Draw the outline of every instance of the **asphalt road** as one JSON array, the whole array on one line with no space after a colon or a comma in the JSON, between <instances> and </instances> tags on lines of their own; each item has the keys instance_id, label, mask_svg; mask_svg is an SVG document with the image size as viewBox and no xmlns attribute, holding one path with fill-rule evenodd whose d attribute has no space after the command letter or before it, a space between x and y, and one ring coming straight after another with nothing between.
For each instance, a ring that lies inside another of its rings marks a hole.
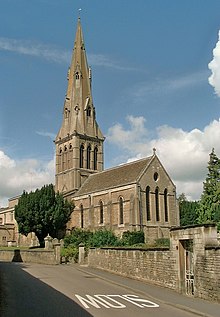
<instances>
[{"instance_id":1,"label":"asphalt road","mask_svg":"<svg viewBox=\"0 0 220 317\"><path fill-rule=\"evenodd\" d=\"M83 316L112 317L111 315L123 317L134 316L140 317L144 316L157 317L185 317L196 316L194 314L162 302L154 298L148 293L139 292L135 289L129 288L119 283L116 283L104 278L104 273L100 276L92 274L80 267L69 265L61 265L57 266L17 263L6 263L0 262L0 278L1 282L0 301L0 317L44 317L69 316L74 317ZM161 292L166 292L166 289L160 288Z\"/></svg>"}]
</instances>

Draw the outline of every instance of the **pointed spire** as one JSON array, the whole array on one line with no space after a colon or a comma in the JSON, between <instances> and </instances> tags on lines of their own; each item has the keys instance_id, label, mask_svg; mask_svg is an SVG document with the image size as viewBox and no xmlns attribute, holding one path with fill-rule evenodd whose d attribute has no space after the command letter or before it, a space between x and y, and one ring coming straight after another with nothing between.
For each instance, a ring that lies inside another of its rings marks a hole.
<instances>
[{"instance_id":1,"label":"pointed spire","mask_svg":"<svg viewBox=\"0 0 220 317\"><path fill-rule=\"evenodd\" d=\"M61 128L56 138L63 139L67 134L72 135L74 131L81 134L85 134L89 135L93 137L104 138L100 130L97 126L95 118L95 109L93 103L91 88L91 70L88 66L82 30L80 17L78 17L76 34L74 44L73 52L72 56L71 63L68 73L68 83L66 95L63 112L63 123ZM75 130L77 126L77 131ZM90 117L90 120L87 119Z\"/></svg>"}]
</instances>

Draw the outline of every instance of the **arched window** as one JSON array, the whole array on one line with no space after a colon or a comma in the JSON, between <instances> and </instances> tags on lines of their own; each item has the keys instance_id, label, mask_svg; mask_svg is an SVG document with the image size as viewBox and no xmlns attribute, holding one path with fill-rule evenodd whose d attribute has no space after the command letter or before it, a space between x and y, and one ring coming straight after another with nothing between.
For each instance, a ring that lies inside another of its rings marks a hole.
<instances>
[{"instance_id":1,"label":"arched window","mask_svg":"<svg viewBox=\"0 0 220 317\"><path fill-rule=\"evenodd\" d=\"M79 78L79 72L76 72L75 77L78 81Z\"/></svg>"},{"instance_id":2,"label":"arched window","mask_svg":"<svg viewBox=\"0 0 220 317\"><path fill-rule=\"evenodd\" d=\"M155 192L155 202L156 216L156 221L160 221L159 208L159 189L160 188L156 187Z\"/></svg>"},{"instance_id":3,"label":"arched window","mask_svg":"<svg viewBox=\"0 0 220 317\"><path fill-rule=\"evenodd\" d=\"M91 153L91 148L90 144L87 148L87 169L90 169Z\"/></svg>"},{"instance_id":4,"label":"arched window","mask_svg":"<svg viewBox=\"0 0 220 317\"><path fill-rule=\"evenodd\" d=\"M150 221L151 220L150 209L150 188L148 185L146 188L146 211L147 221Z\"/></svg>"},{"instance_id":5,"label":"arched window","mask_svg":"<svg viewBox=\"0 0 220 317\"><path fill-rule=\"evenodd\" d=\"M90 117L91 115L91 107L89 105L86 111L87 117Z\"/></svg>"},{"instance_id":6,"label":"arched window","mask_svg":"<svg viewBox=\"0 0 220 317\"><path fill-rule=\"evenodd\" d=\"M94 170L97 170L97 165L98 153L98 149L96 146L94 149Z\"/></svg>"},{"instance_id":7,"label":"arched window","mask_svg":"<svg viewBox=\"0 0 220 317\"><path fill-rule=\"evenodd\" d=\"M103 203L104 202L100 201L100 224L103 224L104 222L104 212Z\"/></svg>"},{"instance_id":8,"label":"arched window","mask_svg":"<svg viewBox=\"0 0 220 317\"><path fill-rule=\"evenodd\" d=\"M84 163L83 165L84 159L84 146L83 143L80 147L80 168L84 168L83 167Z\"/></svg>"},{"instance_id":9,"label":"arched window","mask_svg":"<svg viewBox=\"0 0 220 317\"><path fill-rule=\"evenodd\" d=\"M164 208L165 218L165 222L168 222L168 192L166 188L164 191Z\"/></svg>"},{"instance_id":10,"label":"arched window","mask_svg":"<svg viewBox=\"0 0 220 317\"><path fill-rule=\"evenodd\" d=\"M123 206L124 208L123 203L123 199L121 196L119 199L119 225L123 224L124 222L124 212L123 208L124 210Z\"/></svg>"},{"instance_id":11,"label":"arched window","mask_svg":"<svg viewBox=\"0 0 220 317\"><path fill-rule=\"evenodd\" d=\"M80 208L80 216L81 228L84 228L84 213L83 206L81 203Z\"/></svg>"}]
</instances>

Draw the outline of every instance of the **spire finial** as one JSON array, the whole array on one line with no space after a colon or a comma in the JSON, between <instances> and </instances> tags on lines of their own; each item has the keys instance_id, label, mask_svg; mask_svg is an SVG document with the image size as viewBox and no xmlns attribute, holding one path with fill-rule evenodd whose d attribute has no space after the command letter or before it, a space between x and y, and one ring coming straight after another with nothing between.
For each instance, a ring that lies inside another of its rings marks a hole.
<instances>
[{"instance_id":1,"label":"spire finial","mask_svg":"<svg viewBox=\"0 0 220 317\"><path fill-rule=\"evenodd\" d=\"M156 155L156 148L153 148L153 155Z\"/></svg>"},{"instance_id":2,"label":"spire finial","mask_svg":"<svg viewBox=\"0 0 220 317\"><path fill-rule=\"evenodd\" d=\"M78 10L78 19L80 19L80 15L82 10L80 7Z\"/></svg>"}]
</instances>

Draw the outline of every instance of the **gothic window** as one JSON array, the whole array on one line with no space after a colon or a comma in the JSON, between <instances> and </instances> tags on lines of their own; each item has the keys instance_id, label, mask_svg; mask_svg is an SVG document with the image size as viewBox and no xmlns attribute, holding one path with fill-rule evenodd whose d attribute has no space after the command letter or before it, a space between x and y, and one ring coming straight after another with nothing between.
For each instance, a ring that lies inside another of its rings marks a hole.
<instances>
[{"instance_id":1,"label":"gothic window","mask_svg":"<svg viewBox=\"0 0 220 317\"><path fill-rule=\"evenodd\" d=\"M79 72L76 72L75 77L77 81L79 78Z\"/></svg>"},{"instance_id":2,"label":"gothic window","mask_svg":"<svg viewBox=\"0 0 220 317\"><path fill-rule=\"evenodd\" d=\"M90 144L87 148L87 169L90 169L91 161L91 148Z\"/></svg>"},{"instance_id":3,"label":"gothic window","mask_svg":"<svg viewBox=\"0 0 220 317\"><path fill-rule=\"evenodd\" d=\"M119 199L119 225L122 225L124 222L124 209L123 202L124 204L123 199L121 196Z\"/></svg>"},{"instance_id":4,"label":"gothic window","mask_svg":"<svg viewBox=\"0 0 220 317\"><path fill-rule=\"evenodd\" d=\"M80 168L83 168L84 156L84 147L83 143L80 147Z\"/></svg>"},{"instance_id":5,"label":"gothic window","mask_svg":"<svg viewBox=\"0 0 220 317\"><path fill-rule=\"evenodd\" d=\"M94 170L97 170L97 163L98 153L98 149L96 146L94 149Z\"/></svg>"},{"instance_id":6,"label":"gothic window","mask_svg":"<svg viewBox=\"0 0 220 317\"><path fill-rule=\"evenodd\" d=\"M70 142L69 146L69 150L72 150L72 144Z\"/></svg>"},{"instance_id":7,"label":"gothic window","mask_svg":"<svg viewBox=\"0 0 220 317\"><path fill-rule=\"evenodd\" d=\"M84 228L84 213L83 206L81 203L80 208L80 216L81 228Z\"/></svg>"},{"instance_id":8,"label":"gothic window","mask_svg":"<svg viewBox=\"0 0 220 317\"><path fill-rule=\"evenodd\" d=\"M87 117L90 117L91 115L91 107L89 106L86 111Z\"/></svg>"},{"instance_id":9,"label":"gothic window","mask_svg":"<svg viewBox=\"0 0 220 317\"><path fill-rule=\"evenodd\" d=\"M164 208L165 218L165 222L168 222L168 192L166 188L164 191Z\"/></svg>"},{"instance_id":10,"label":"gothic window","mask_svg":"<svg viewBox=\"0 0 220 317\"><path fill-rule=\"evenodd\" d=\"M155 203L156 217L156 221L160 221L159 208L159 189L160 188L156 187L155 192Z\"/></svg>"},{"instance_id":11,"label":"gothic window","mask_svg":"<svg viewBox=\"0 0 220 317\"><path fill-rule=\"evenodd\" d=\"M62 148L59 149L59 154L63 153L62 152Z\"/></svg>"},{"instance_id":12,"label":"gothic window","mask_svg":"<svg viewBox=\"0 0 220 317\"><path fill-rule=\"evenodd\" d=\"M147 221L150 221L151 220L150 209L150 188L148 185L146 188L146 211Z\"/></svg>"},{"instance_id":13,"label":"gothic window","mask_svg":"<svg viewBox=\"0 0 220 317\"><path fill-rule=\"evenodd\" d=\"M104 222L104 214L103 203L104 202L100 201L100 224L103 224Z\"/></svg>"}]
</instances>

